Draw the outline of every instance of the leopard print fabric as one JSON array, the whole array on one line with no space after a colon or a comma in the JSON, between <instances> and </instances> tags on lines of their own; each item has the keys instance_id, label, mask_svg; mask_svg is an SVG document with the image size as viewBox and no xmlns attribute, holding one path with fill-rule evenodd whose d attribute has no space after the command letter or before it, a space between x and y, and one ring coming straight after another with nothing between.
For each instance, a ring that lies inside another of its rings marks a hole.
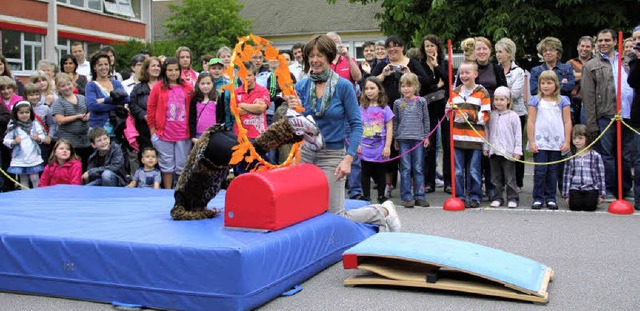
<instances>
[{"instance_id":1,"label":"leopard print fabric","mask_svg":"<svg viewBox=\"0 0 640 311\"><path fill-rule=\"evenodd\" d=\"M187 160L184 170L177 183L174 194L175 204L171 211L171 217L175 220L195 220L215 217L221 211L217 209L208 209L207 204L220 190L229 173L229 166L222 166L216 165L204 156L204 152L208 145L211 135L218 131L224 130L224 126L213 126L203 133L196 144L191 151Z\"/></svg>"}]
</instances>

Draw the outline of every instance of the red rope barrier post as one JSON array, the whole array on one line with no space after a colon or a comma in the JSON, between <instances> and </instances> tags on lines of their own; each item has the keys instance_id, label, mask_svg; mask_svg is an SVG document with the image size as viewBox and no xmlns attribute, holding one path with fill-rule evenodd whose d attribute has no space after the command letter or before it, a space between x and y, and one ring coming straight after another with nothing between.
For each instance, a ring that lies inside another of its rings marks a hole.
<instances>
[{"instance_id":1,"label":"red rope barrier post","mask_svg":"<svg viewBox=\"0 0 640 311\"><path fill-rule=\"evenodd\" d=\"M452 196L443 203L443 209L449 211L460 211L465 209L465 205L463 201L456 197L456 192L454 152L453 129L453 125L454 113L452 108L450 111L450 120L449 124L450 130L450 155L451 177ZM452 69L453 59L452 46L452 42L450 39L447 41L448 47L448 55L449 89L449 94L452 94L453 86L453 78Z\"/></svg>"},{"instance_id":2,"label":"red rope barrier post","mask_svg":"<svg viewBox=\"0 0 640 311\"><path fill-rule=\"evenodd\" d=\"M617 119L616 122L616 139L617 143L616 150L617 154L616 158L617 162L617 178L618 188L617 199L609 204L608 208L608 212L615 214L633 214L634 210L630 203L624 200L623 196L622 181L622 127L621 120ZM618 116L621 112L621 80L623 47L623 32L618 32L618 41L617 88L617 107L616 109Z\"/></svg>"}]
</instances>

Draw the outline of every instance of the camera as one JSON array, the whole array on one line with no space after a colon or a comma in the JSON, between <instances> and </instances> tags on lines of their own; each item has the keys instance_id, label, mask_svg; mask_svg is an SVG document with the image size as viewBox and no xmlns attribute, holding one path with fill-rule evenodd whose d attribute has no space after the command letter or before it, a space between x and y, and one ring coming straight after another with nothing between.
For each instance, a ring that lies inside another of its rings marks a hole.
<instances>
[{"instance_id":1,"label":"camera","mask_svg":"<svg viewBox=\"0 0 640 311\"><path fill-rule=\"evenodd\" d=\"M394 71L398 72L402 72L404 68L402 65L393 65L392 64L391 69Z\"/></svg>"},{"instance_id":2,"label":"camera","mask_svg":"<svg viewBox=\"0 0 640 311\"><path fill-rule=\"evenodd\" d=\"M632 48L635 50L640 50L640 42L636 43L636 45Z\"/></svg>"}]
</instances>

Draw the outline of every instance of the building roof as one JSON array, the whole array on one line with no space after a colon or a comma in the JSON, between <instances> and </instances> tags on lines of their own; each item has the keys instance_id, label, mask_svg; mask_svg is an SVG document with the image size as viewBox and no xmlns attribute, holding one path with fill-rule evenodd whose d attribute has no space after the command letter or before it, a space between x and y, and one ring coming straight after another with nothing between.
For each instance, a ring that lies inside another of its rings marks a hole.
<instances>
[{"instance_id":1,"label":"building roof","mask_svg":"<svg viewBox=\"0 0 640 311\"><path fill-rule=\"evenodd\" d=\"M330 4L325 0L281 0L277 1L263 0L237 0L237 2L243 4L244 8L240 13L243 18L253 20L253 29L255 34L262 36L302 35L307 34L325 33L329 31L334 31L338 33L353 32L363 32L380 31L379 22L374 17L375 13L383 12L381 5L376 2L365 5L359 4L352 4L345 0L336 0L336 4Z\"/></svg>"},{"instance_id":2,"label":"building roof","mask_svg":"<svg viewBox=\"0 0 640 311\"><path fill-rule=\"evenodd\" d=\"M376 2L365 5L359 4L352 4L345 0L336 0L336 4L330 4L325 0L281 0L277 1L265 0L236 0L245 7L240 12L242 18L252 20L253 32L258 35L270 37L277 36L290 36L323 33L334 31L338 33L380 32L379 22L374 17L375 13L383 12L382 6ZM170 14L167 4L171 2L182 4L181 0L174 0L162 1L154 0L152 5L153 33L154 40L161 40L168 39L163 23Z\"/></svg>"}]
</instances>

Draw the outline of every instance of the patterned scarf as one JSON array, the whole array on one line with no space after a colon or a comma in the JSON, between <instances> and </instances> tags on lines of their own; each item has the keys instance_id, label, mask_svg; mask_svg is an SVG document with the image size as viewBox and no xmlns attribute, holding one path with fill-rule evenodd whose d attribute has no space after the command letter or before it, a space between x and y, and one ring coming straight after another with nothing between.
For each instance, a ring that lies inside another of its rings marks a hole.
<instances>
[{"instance_id":1,"label":"patterned scarf","mask_svg":"<svg viewBox=\"0 0 640 311\"><path fill-rule=\"evenodd\" d=\"M322 72L317 73L312 71L309 76L312 81L310 93L310 105L311 111L318 117L323 117L325 112L329 106L335 91L335 89L339 79L339 75L332 70L328 68ZM327 82L321 101L320 109L318 110L317 104L317 100L316 85L317 82Z\"/></svg>"},{"instance_id":2,"label":"patterned scarf","mask_svg":"<svg viewBox=\"0 0 640 311\"><path fill-rule=\"evenodd\" d=\"M12 131L17 128L21 128L24 131L30 136L31 136L31 131L33 123L33 121L29 121L25 122L17 120L11 120L8 125L7 132Z\"/></svg>"}]
</instances>

